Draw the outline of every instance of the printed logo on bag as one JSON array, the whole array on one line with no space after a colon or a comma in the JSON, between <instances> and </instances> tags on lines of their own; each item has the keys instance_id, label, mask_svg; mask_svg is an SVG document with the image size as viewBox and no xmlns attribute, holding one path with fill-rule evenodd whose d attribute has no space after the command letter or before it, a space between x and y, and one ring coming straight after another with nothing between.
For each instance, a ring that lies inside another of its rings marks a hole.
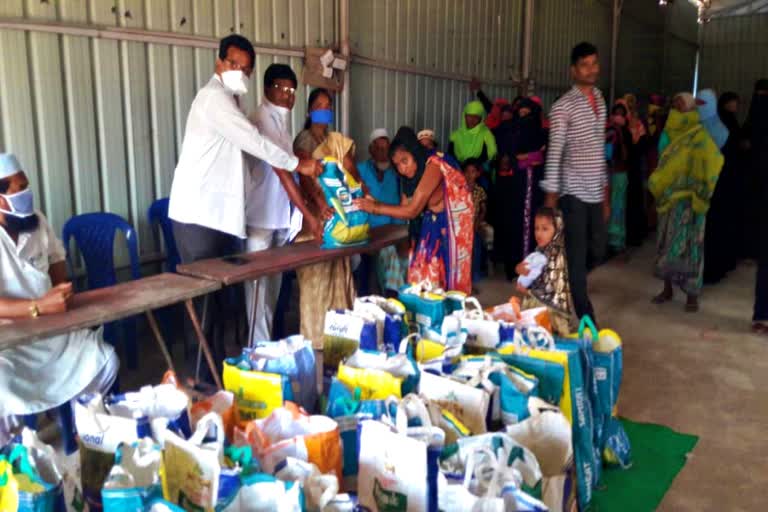
<instances>
[{"instance_id":1,"label":"printed logo on bag","mask_svg":"<svg viewBox=\"0 0 768 512\"><path fill-rule=\"evenodd\" d=\"M382 512L399 512L407 510L407 495L394 491L386 490L381 484L378 478L374 478L374 484L373 497L379 511Z\"/></svg>"},{"instance_id":2,"label":"printed logo on bag","mask_svg":"<svg viewBox=\"0 0 768 512\"><path fill-rule=\"evenodd\" d=\"M103 445L105 434L105 432L102 432L98 434L90 434L86 433L80 434L82 442L88 445L92 445L99 446Z\"/></svg>"},{"instance_id":3,"label":"printed logo on bag","mask_svg":"<svg viewBox=\"0 0 768 512\"><path fill-rule=\"evenodd\" d=\"M327 314L325 319L324 334L328 336L333 336L350 339L359 339L361 335L364 325L364 319L353 317L349 315L335 313L333 314Z\"/></svg>"},{"instance_id":4,"label":"printed logo on bag","mask_svg":"<svg viewBox=\"0 0 768 512\"><path fill-rule=\"evenodd\" d=\"M585 409L586 405L584 400L583 389L578 389L575 394L576 402L576 407L579 427L586 427L586 418Z\"/></svg>"},{"instance_id":5,"label":"printed logo on bag","mask_svg":"<svg viewBox=\"0 0 768 512\"><path fill-rule=\"evenodd\" d=\"M594 371L595 379L601 381L607 380L607 368L603 367L595 367Z\"/></svg>"}]
</instances>

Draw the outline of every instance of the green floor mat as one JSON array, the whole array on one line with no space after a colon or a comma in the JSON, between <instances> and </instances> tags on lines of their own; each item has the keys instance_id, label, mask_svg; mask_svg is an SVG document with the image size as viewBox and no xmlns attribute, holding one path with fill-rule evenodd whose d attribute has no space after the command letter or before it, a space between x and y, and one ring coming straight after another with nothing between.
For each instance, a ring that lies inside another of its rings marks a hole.
<instances>
[{"instance_id":1,"label":"green floor mat","mask_svg":"<svg viewBox=\"0 0 768 512\"><path fill-rule=\"evenodd\" d=\"M632 454L632 467L626 470L604 469L600 485L593 495L591 512L650 512L655 511L675 478L687 461L687 454L695 447L699 436L678 433L662 425L637 423L622 418L622 423L630 439Z\"/></svg>"}]
</instances>

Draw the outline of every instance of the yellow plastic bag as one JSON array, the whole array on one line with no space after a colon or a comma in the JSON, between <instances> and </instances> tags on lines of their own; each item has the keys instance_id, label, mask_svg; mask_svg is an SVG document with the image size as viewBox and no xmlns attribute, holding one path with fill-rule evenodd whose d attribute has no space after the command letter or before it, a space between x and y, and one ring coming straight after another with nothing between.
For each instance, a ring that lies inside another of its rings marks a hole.
<instances>
[{"instance_id":1,"label":"yellow plastic bag","mask_svg":"<svg viewBox=\"0 0 768 512\"><path fill-rule=\"evenodd\" d=\"M350 389L360 388L361 392L361 400L384 400L393 395L398 398L402 398L402 388L403 378L395 377L389 373L384 371L372 369L360 369L340 364L337 377L344 384Z\"/></svg>"},{"instance_id":2,"label":"yellow plastic bag","mask_svg":"<svg viewBox=\"0 0 768 512\"><path fill-rule=\"evenodd\" d=\"M0 512L17 512L19 504L19 485L13 473L12 465L3 456L0 460Z\"/></svg>"},{"instance_id":3,"label":"yellow plastic bag","mask_svg":"<svg viewBox=\"0 0 768 512\"><path fill-rule=\"evenodd\" d=\"M235 360L230 359L224 361L223 382L225 390L230 391L235 395L239 420L241 422L264 418L270 415L273 410L283 405L284 400L292 398L292 396L286 396L286 391L290 391L290 384L282 375L242 369L233 364Z\"/></svg>"}]
</instances>

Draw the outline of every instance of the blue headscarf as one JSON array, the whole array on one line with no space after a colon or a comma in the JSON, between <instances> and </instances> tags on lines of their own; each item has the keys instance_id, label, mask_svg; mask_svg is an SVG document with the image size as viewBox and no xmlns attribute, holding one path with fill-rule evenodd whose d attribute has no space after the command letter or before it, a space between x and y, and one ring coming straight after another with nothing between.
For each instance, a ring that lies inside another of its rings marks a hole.
<instances>
[{"instance_id":1,"label":"blue headscarf","mask_svg":"<svg viewBox=\"0 0 768 512\"><path fill-rule=\"evenodd\" d=\"M718 103L716 93L711 89L705 89L698 92L697 99L706 102L698 107L701 123L705 127L716 144L718 148L722 148L728 140L729 133L728 129L721 120L718 114Z\"/></svg>"}]
</instances>

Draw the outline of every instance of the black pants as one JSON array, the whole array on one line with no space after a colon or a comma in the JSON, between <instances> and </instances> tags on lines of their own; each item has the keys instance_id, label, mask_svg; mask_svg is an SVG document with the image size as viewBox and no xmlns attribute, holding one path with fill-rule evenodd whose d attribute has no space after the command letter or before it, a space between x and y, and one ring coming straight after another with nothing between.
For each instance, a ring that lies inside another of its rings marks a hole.
<instances>
[{"instance_id":1,"label":"black pants","mask_svg":"<svg viewBox=\"0 0 768 512\"><path fill-rule=\"evenodd\" d=\"M212 354L217 366L221 367L225 353L225 341L227 337L227 327L234 327L235 334L240 324L245 318L244 299L242 286L235 286L225 288L209 295L208 300L207 321L203 327L205 335L211 347ZM239 238L216 230L193 224L186 224L173 221L174 236L182 263L191 263L199 260L226 256L243 252L243 243ZM202 379L213 383L212 376L208 375L207 365L202 364ZM202 308L197 308L200 315Z\"/></svg>"},{"instance_id":2,"label":"black pants","mask_svg":"<svg viewBox=\"0 0 768 512\"><path fill-rule=\"evenodd\" d=\"M602 262L606 250L607 234L602 203L586 203L573 196L564 196L560 198L559 205L563 213L565 225L565 239L570 285L576 313L580 318L588 314L597 322L593 308L588 295L587 286L587 275L592 268Z\"/></svg>"}]
</instances>

